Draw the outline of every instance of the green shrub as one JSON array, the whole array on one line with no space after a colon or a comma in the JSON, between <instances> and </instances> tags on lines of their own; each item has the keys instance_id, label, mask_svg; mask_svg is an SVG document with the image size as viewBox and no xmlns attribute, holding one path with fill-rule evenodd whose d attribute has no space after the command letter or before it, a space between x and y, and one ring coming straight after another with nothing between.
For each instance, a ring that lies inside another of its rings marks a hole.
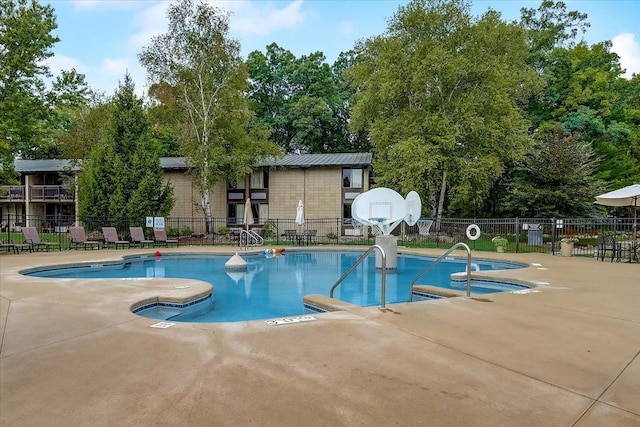
<instances>
[{"instance_id":1,"label":"green shrub","mask_svg":"<svg viewBox=\"0 0 640 427\"><path fill-rule=\"evenodd\" d=\"M276 234L276 228L274 223L272 220L268 220L263 224L262 229L262 233L264 238L270 238L275 236Z\"/></svg>"}]
</instances>

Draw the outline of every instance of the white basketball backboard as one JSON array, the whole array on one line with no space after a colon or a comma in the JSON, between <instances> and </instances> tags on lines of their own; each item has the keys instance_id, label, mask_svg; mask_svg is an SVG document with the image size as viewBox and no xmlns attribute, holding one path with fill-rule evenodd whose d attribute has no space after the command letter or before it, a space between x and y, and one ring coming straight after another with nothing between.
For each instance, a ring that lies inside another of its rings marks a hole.
<instances>
[{"instance_id":1,"label":"white basketball backboard","mask_svg":"<svg viewBox=\"0 0 640 427\"><path fill-rule=\"evenodd\" d=\"M405 222L410 226L415 225L420 218L421 214L421 200L417 192L412 191L407 194L406 200L406 210L407 212L404 218Z\"/></svg>"},{"instance_id":2,"label":"white basketball backboard","mask_svg":"<svg viewBox=\"0 0 640 427\"><path fill-rule=\"evenodd\" d=\"M406 213L406 203L402 196L393 190L386 188L376 188L361 194L352 202L352 217L365 225L379 225L390 224L405 217Z\"/></svg>"}]
</instances>

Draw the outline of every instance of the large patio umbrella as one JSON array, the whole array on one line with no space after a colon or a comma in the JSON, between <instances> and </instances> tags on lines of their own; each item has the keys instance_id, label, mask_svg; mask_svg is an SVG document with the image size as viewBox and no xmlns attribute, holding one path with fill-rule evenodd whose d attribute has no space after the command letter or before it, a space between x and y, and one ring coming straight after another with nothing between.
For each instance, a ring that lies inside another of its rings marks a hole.
<instances>
[{"instance_id":1,"label":"large patio umbrella","mask_svg":"<svg viewBox=\"0 0 640 427\"><path fill-rule=\"evenodd\" d=\"M249 226L254 224L254 218L251 207L251 203L250 198L247 198L245 204L244 217L244 221L247 231L249 230Z\"/></svg>"},{"instance_id":2,"label":"large patio umbrella","mask_svg":"<svg viewBox=\"0 0 640 427\"><path fill-rule=\"evenodd\" d=\"M634 221L633 225L634 235L634 240L636 239L637 231L637 207L640 206L640 184L633 184L626 187L596 196L596 201L595 203L608 206L616 206L618 207L629 206L633 207L634 213Z\"/></svg>"}]
</instances>

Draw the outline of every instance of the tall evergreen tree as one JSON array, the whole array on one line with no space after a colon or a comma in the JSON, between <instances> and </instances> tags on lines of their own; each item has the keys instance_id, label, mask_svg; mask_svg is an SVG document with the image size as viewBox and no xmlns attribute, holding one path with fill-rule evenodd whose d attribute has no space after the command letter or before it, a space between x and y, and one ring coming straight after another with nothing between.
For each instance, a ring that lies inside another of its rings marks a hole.
<instances>
[{"instance_id":1,"label":"tall evergreen tree","mask_svg":"<svg viewBox=\"0 0 640 427\"><path fill-rule=\"evenodd\" d=\"M163 183L163 173L160 163L160 148L158 143L152 139L148 118L141 99L137 98L134 92L135 87L129 75L125 75L125 81L119 87L109 106L109 122L104 141L93 149L80 174L79 197L79 208L82 216L93 217L107 216L113 224L119 224L125 221L140 224L145 216L156 215L162 216L170 214L173 204L173 190L169 183Z\"/></svg>"},{"instance_id":2,"label":"tall evergreen tree","mask_svg":"<svg viewBox=\"0 0 640 427\"><path fill-rule=\"evenodd\" d=\"M505 200L506 209L518 216L535 217L548 217L581 216L595 213L596 208L593 202L595 195L604 192L602 184L593 177L596 166L596 159L590 144L579 140L576 136L566 133L560 125L543 128L539 131L535 142L530 147L524 162L516 173L516 178Z\"/></svg>"}]
</instances>

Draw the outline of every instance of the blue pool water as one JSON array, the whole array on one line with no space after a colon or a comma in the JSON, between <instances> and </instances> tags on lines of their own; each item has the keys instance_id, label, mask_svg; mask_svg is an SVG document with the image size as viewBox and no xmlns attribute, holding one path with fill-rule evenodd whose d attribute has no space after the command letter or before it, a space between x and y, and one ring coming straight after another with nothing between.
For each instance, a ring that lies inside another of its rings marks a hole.
<instances>
[{"instance_id":1,"label":"blue pool water","mask_svg":"<svg viewBox=\"0 0 640 427\"><path fill-rule=\"evenodd\" d=\"M179 310L169 307L152 307L137 313L141 315L154 318L199 322L220 322L261 319L304 314L303 296L311 294L328 295L331 287L350 266L361 256L362 252L344 251L313 251L303 252L291 251L277 257L267 257L263 254L241 255L249 263L247 272L227 272L224 267L230 255L164 255L157 261L153 256L128 258L123 263L100 266L80 266L52 269L42 269L28 273L33 276L63 278L121 278L144 277L187 278L202 280L210 283L214 286L213 297L204 302L186 310ZM380 304L381 271L375 268L375 255L371 255L346 278L335 290L334 298L361 306L374 306ZM397 272L387 272L386 303L404 302L408 300L409 284L413 278L432 262L434 258L398 254ZM465 272L466 260L451 259L441 263L417 283L465 291L467 281L455 282L450 280L451 273ZM500 282L472 281L472 293L479 294L518 289L523 287ZM498 262L474 261L471 269L484 271L523 268L520 264Z\"/></svg>"}]
</instances>

